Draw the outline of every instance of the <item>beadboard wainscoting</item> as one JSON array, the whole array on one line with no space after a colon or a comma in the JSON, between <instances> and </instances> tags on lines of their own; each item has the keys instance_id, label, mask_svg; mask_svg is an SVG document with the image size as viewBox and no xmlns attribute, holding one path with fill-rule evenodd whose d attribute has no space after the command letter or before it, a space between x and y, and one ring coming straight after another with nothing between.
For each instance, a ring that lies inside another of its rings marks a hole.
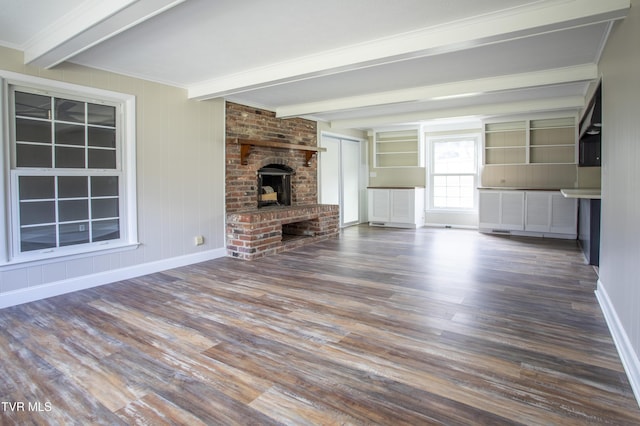
<instances>
[{"instance_id":1,"label":"beadboard wainscoting","mask_svg":"<svg viewBox=\"0 0 640 426\"><path fill-rule=\"evenodd\" d=\"M598 280L596 295L601 308L624 367L629 381L636 398L640 406L640 360L633 347L631 340L628 335L603 284L601 280Z\"/></svg>"},{"instance_id":2,"label":"beadboard wainscoting","mask_svg":"<svg viewBox=\"0 0 640 426\"><path fill-rule=\"evenodd\" d=\"M146 263L103 272L55 281L36 286L7 292L0 295L0 309L12 306L94 287L158 272L226 256L226 249L219 248L214 250L176 257L170 259Z\"/></svg>"},{"instance_id":3,"label":"beadboard wainscoting","mask_svg":"<svg viewBox=\"0 0 640 426\"><path fill-rule=\"evenodd\" d=\"M197 101L188 99L186 90L161 84L67 63L61 64L50 70L25 65L22 52L0 46L0 69L29 77L37 77L59 83L127 94L135 97L135 132L136 163L137 245L118 251L103 251L48 260L0 267L0 307L94 286L126 277L158 271L181 264L214 258L224 253L225 239L224 151L225 105L224 100ZM204 244L195 244L195 237L202 237Z\"/></svg>"}]
</instances>

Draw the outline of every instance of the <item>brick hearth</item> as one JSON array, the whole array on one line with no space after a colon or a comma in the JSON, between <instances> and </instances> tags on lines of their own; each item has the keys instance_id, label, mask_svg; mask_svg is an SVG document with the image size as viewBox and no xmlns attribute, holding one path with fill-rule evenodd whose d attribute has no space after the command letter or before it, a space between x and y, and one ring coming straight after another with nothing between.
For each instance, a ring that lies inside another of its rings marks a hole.
<instances>
[{"instance_id":1,"label":"brick hearth","mask_svg":"<svg viewBox=\"0 0 640 426\"><path fill-rule=\"evenodd\" d=\"M227 251L230 256L246 260L250 260L274 254L310 243L337 236L339 229L339 205L317 205L285 207L277 207L227 214Z\"/></svg>"}]
</instances>

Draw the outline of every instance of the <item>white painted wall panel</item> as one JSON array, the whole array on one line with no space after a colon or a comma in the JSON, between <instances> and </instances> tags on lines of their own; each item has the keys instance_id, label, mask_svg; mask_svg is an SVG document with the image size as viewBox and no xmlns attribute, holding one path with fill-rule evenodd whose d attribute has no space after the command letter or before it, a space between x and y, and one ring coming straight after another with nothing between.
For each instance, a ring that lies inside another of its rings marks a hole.
<instances>
[{"instance_id":1,"label":"white painted wall panel","mask_svg":"<svg viewBox=\"0 0 640 426\"><path fill-rule=\"evenodd\" d=\"M322 147L328 149L324 152L319 153L319 157L320 195L320 203L325 204L340 204L340 140L336 138L323 136L321 140Z\"/></svg>"},{"instance_id":2,"label":"white painted wall panel","mask_svg":"<svg viewBox=\"0 0 640 426\"><path fill-rule=\"evenodd\" d=\"M135 95L137 110L137 179L139 248L121 253L100 254L72 261L62 260L44 265L0 270L0 307L10 303L21 290L37 290L38 286L69 281L77 283L84 278L96 285L115 273L125 276L141 271L151 271L201 259L216 257L224 254L224 100L201 101L189 101L185 90L66 63L52 70L24 66L21 52L0 47L0 69ZM193 239L197 235L204 235L205 245L196 246Z\"/></svg>"},{"instance_id":3,"label":"white painted wall panel","mask_svg":"<svg viewBox=\"0 0 640 426\"><path fill-rule=\"evenodd\" d=\"M600 70L603 76L602 191L601 246L599 293L608 296L611 317L617 320L614 324L620 327L619 336L626 335L627 339L618 339L619 346L631 345L626 348L629 358L625 360L632 382L636 381L636 395L638 395L638 377L632 377L638 373L640 346L640 151L640 51L637 44L640 39L640 0L632 0L632 6L626 19L614 26L600 63Z\"/></svg>"}]
</instances>

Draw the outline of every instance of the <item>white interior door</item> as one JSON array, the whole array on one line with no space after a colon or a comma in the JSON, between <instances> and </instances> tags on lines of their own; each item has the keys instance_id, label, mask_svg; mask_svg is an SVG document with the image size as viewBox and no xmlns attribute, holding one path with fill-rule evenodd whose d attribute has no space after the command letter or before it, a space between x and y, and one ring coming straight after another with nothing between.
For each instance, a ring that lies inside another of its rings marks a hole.
<instances>
[{"instance_id":1,"label":"white interior door","mask_svg":"<svg viewBox=\"0 0 640 426\"><path fill-rule=\"evenodd\" d=\"M359 169L360 165L360 143L356 141L346 140L342 140L341 143L342 201L341 207L342 215L342 225L346 225L358 223L360 214L360 173Z\"/></svg>"},{"instance_id":2,"label":"white interior door","mask_svg":"<svg viewBox=\"0 0 640 426\"><path fill-rule=\"evenodd\" d=\"M361 146L360 142L332 136L323 135L320 145L328 150L320 154L319 172L320 196L320 203L327 204L338 204L340 208L340 218L341 226L359 223L360 214L361 182L361 160Z\"/></svg>"}]
</instances>

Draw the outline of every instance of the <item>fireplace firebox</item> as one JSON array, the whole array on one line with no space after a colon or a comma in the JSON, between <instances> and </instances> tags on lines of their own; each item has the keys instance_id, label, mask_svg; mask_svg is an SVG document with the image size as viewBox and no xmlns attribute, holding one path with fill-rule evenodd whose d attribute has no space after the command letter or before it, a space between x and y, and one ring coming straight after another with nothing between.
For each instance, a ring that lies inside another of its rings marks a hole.
<instances>
[{"instance_id":1,"label":"fireplace firebox","mask_svg":"<svg viewBox=\"0 0 640 426\"><path fill-rule=\"evenodd\" d=\"M270 206L291 206L291 177L295 172L292 168L281 164L270 164L258 170L258 208Z\"/></svg>"}]
</instances>

